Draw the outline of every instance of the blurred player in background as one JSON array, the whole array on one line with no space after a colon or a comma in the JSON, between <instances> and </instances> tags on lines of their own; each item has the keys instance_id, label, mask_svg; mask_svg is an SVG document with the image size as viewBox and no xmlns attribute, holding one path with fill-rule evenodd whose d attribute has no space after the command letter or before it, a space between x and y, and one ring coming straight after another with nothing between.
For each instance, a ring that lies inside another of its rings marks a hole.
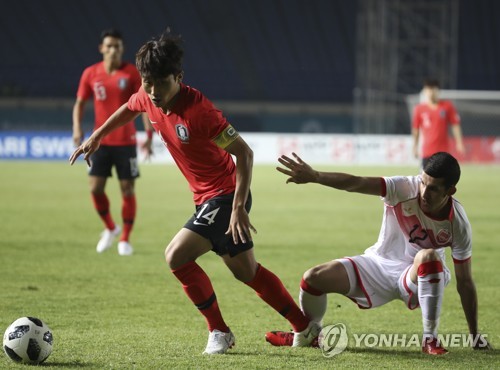
<instances>
[{"instance_id":1,"label":"blurred player in background","mask_svg":"<svg viewBox=\"0 0 500 370\"><path fill-rule=\"evenodd\" d=\"M384 215L378 241L361 255L336 259L314 267L304 273L300 288L300 305L306 315L320 326L327 307L327 293L338 293L346 296L365 309L378 307L396 299L402 300L409 309L421 308L423 327L422 352L437 356L448 352L436 341L444 289L450 280L450 272L445 264L445 247L450 246L454 264L458 291L471 336L479 335L477 318L478 306L476 290L471 271L471 256L472 252L471 227L461 204L453 198L460 175L460 167L455 158L448 153L438 152L429 157L420 176L362 177L341 173L317 172L294 153L294 160L284 155L278 161L287 168L277 167L279 171L289 176L287 183L292 182L297 184L316 183L336 189L383 197L384 205ZM265 337L272 345L291 345L294 337L301 335L285 332L268 332ZM482 335L476 342L476 349L487 349L491 347Z\"/></svg>"},{"instance_id":2,"label":"blurred player in background","mask_svg":"<svg viewBox=\"0 0 500 370\"><path fill-rule=\"evenodd\" d=\"M452 102L439 99L439 82L434 79L428 79L424 81L422 93L424 101L416 106L413 113L412 125L413 151L416 158L422 158L422 164L424 165L429 157L436 152L450 152L449 143L448 126L450 125L453 136L456 142L456 150L461 155L465 155L465 150L460 122L460 118ZM419 152L419 142L420 138L422 139L421 148L421 156Z\"/></svg>"},{"instance_id":3,"label":"blurred player in background","mask_svg":"<svg viewBox=\"0 0 500 370\"><path fill-rule=\"evenodd\" d=\"M196 207L195 213L169 243L165 253L167 262L173 273L181 283L185 292L206 319L209 332L208 342L204 354L223 354L235 344L235 338L223 318L209 277L196 262L197 258L210 251L219 255L235 277L256 291L257 295L289 321L295 331L303 333L306 338L311 329L310 320L305 317L278 277L255 260L251 231L255 232L248 215L252 203L250 189L254 154L247 144L216 107L200 92L182 83L183 76L181 39L167 31L157 40L150 41L141 47L136 56L136 63L142 78L142 88L114 113L111 118L74 152L70 159L72 164L81 153L86 160L95 152L106 135L122 126L142 112L147 112L153 126L189 183ZM237 159L235 164L231 155Z\"/></svg>"},{"instance_id":4,"label":"blurred player in background","mask_svg":"<svg viewBox=\"0 0 500 370\"><path fill-rule=\"evenodd\" d=\"M130 255L134 252L129 240L136 214L135 180L139 175L136 145L136 130L134 120L129 120L127 124L102 139L102 146L90 157L90 168L89 173L91 194L94 206L105 225L105 229L102 234L96 249L100 253L111 247L115 238L120 235L117 252L121 255ZM82 142L84 135L82 128L82 119L87 100L93 96L95 116L94 130L98 129L118 108L128 101L129 97L137 91L141 85L140 75L134 65L122 61L124 49L122 35L116 30L110 29L102 32L98 51L103 55L103 61L90 66L84 70L79 84L76 101L73 110L73 139L75 146L79 146ZM105 192L107 178L112 176L112 166L116 168L122 196L122 212L123 229L115 223L110 213L110 203ZM151 154L152 128L145 113L142 117L147 135L147 139L143 146L147 157Z\"/></svg>"}]
</instances>

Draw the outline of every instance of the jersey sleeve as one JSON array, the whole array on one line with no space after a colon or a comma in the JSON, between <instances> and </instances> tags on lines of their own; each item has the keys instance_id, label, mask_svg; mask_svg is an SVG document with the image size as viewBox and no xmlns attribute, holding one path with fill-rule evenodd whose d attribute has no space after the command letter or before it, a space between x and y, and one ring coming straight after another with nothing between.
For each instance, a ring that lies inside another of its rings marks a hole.
<instances>
[{"instance_id":1,"label":"jersey sleeve","mask_svg":"<svg viewBox=\"0 0 500 370\"><path fill-rule=\"evenodd\" d=\"M127 103L127 108L132 111L137 112L145 112L146 110L144 102L145 92L141 89L139 89L135 94L131 95Z\"/></svg>"},{"instance_id":2,"label":"jersey sleeve","mask_svg":"<svg viewBox=\"0 0 500 370\"><path fill-rule=\"evenodd\" d=\"M448 103L448 107L447 111L448 115L448 122L452 125L456 125L460 124L460 117L453 103L449 102Z\"/></svg>"},{"instance_id":3,"label":"jersey sleeve","mask_svg":"<svg viewBox=\"0 0 500 370\"><path fill-rule=\"evenodd\" d=\"M239 133L234 129L232 125L228 124L213 140L217 146L223 149L224 149L237 139L239 137Z\"/></svg>"},{"instance_id":4,"label":"jersey sleeve","mask_svg":"<svg viewBox=\"0 0 500 370\"><path fill-rule=\"evenodd\" d=\"M418 128L421 126L420 111L420 106L418 105L414 108L413 112L412 121L412 128Z\"/></svg>"},{"instance_id":5,"label":"jersey sleeve","mask_svg":"<svg viewBox=\"0 0 500 370\"><path fill-rule=\"evenodd\" d=\"M220 110L216 109L207 99L197 107L196 111L192 111L190 114L192 115L191 120L195 127L197 132L200 136L213 142L218 146L223 149L233 142L239 135L237 131L231 126Z\"/></svg>"},{"instance_id":6,"label":"jersey sleeve","mask_svg":"<svg viewBox=\"0 0 500 370\"><path fill-rule=\"evenodd\" d=\"M77 92L77 98L83 100L87 100L91 97L93 93L92 88L90 82L91 69L90 68L86 68L81 76Z\"/></svg>"},{"instance_id":7,"label":"jersey sleeve","mask_svg":"<svg viewBox=\"0 0 500 370\"><path fill-rule=\"evenodd\" d=\"M453 232L453 239L451 247L452 253L451 253L454 263L458 264L466 262L472 257L472 232L470 223L461 205L454 199L454 209Z\"/></svg>"},{"instance_id":8,"label":"jersey sleeve","mask_svg":"<svg viewBox=\"0 0 500 370\"><path fill-rule=\"evenodd\" d=\"M382 199L387 205L394 206L403 201L416 197L418 193L419 176L412 176L408 177L402 176L395 176L393 177L384 177L385 185L385 196L382 197Z\"/></svg>"}]
</instances>

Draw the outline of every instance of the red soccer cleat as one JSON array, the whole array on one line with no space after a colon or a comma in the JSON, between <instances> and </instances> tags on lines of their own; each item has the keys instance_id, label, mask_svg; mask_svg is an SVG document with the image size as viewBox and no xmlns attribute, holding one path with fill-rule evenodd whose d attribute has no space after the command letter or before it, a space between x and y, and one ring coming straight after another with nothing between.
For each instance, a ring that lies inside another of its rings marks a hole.
<instances>
[{"instance_id":1,"label":"red soccer cleat","mask_svg":"<svg viewBox=\"0 0 500 370\"><path fill-rule=\"evenodd\" d=\"M294 336L294 332L275 331L271 331L266 333L265 338L267 342L274 346L293 346ZM319 348L318 337L315 337L310 344L310 347Z\"/></svg>"},{"instance_id":2,"label":"red soccer cleat","mask_svg":"<svg viewBox=\"0 0 500 370\"><path fill-rule=\"evenodd\" d=\"M293 345L294 333L292 332L276 331L266 332L265 338L267 342L274 346L291 346Z\"/></svg>"},{"instance_id":3,"label":"red soccer cleat","mask_svg":"<svg viewBox=\"0 0 500 370\"><path fill-rule=\"evenodd\" d=\"M436 338L435 338L424 340L424 342L422 348L422 352L431 355L444 355L448 353L448 352L449 351L442 347Z\"/></svg>"}]
</instances>

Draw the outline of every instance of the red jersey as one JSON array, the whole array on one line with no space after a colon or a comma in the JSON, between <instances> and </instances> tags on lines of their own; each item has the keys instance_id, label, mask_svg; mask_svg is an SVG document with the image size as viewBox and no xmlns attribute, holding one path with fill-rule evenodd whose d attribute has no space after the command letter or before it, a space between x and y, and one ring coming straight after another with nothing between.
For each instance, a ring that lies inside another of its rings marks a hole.
<instances>
[{"instance_id":1,"label":"red jersey","mask_svg":"<svg viewBox=\"0 0 500 370\"><path fill-rule=\"evenodd\" d=\"M234 192L236 183L236 166L230 154L223 149L237 138L238 134L227 121L220 111L199 91L181 83L180 91L175 104L171 111L165 112L153 104L145 91L141 88L136 94L132 95L128 102L128 109L137 112L147 112L153 127L160 137L188 182L196 205L200 204L216 196Z\"/></svg>"},{"instance_id":2,"label":"red jersey","mask_svg":"<svg viewBox=\"0 0 500 370\"><path fill-rule=\"evenodd\" d=\"M88 100L93 94L94 100L94 105L95 119L94 130L100 127L117 109L128 101L129 97L139 89L141 85L141 79L136 67L132 64L124 62L119 69L110 74L107 73L104 67L104 62L99 62L85 69L80 80L77 96L79 99ZM106 145L115 146L136 145L136 134L135 123L132 121L107 135L102 139L101 144Z\"/></svg>"},{"instance_id":3,"label":"red jersey","mask_svg":"<svg viewBox=\"0 0 500 370\"><path fill-rule=\"evenodd\" d=\"M453 104L449 101L444 100L438 102L437 108L433 108L425 103L418 104L414 110L412 127L420 130L422 141L422 157L426 158L437 152L442 151L449 152L449 148L448 125L456 125L460 123L460 118Z\"/></svg>"}]
</instances>

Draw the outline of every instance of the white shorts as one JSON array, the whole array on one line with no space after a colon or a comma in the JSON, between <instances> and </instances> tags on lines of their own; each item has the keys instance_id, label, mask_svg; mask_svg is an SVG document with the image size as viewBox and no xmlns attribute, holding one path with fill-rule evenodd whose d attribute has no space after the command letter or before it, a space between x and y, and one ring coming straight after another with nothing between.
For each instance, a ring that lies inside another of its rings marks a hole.
<instances>
[{"instance_id":1,"label":"white shorts","mask_svg":"<svg viewBox=\"0 0 500 370\"><path fill-rule=\"evenodd\" d=\"M343 264L346 269L349 279L350 285L350 289L346 296L355 302L359 308L365 309L377 307L387 303L395 299L399 299L403 301L409 309L415 309L419 306L417 285L412 282L408 273L412 265L405 262L388 260L382 257L372 254L365 254L361 255L336 259ZM450 272L443 263L445 287L450 280Z\"/></svg>"}]
</instances>

